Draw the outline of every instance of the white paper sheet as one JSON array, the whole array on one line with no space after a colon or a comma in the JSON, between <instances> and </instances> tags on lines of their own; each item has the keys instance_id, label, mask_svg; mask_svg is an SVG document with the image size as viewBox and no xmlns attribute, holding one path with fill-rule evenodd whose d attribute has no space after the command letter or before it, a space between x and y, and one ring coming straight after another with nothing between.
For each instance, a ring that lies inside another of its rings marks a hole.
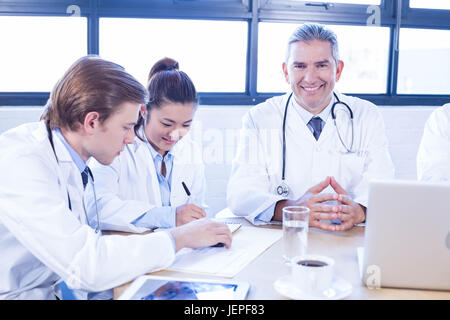
<instances>
[{"instance_id":1,"label":"white paper sheet","mask_svg":"<svg viewBox=\"0 0 450 320\"><path fill-rule=\"evenodd\" d=\"M216 219L245 219L244 216L238 216L236 215L227 207L218 212L215 216ZM283 224L279 221L270 221L270 222L266 224L281 225ZM261 223L264 224L266 223Z\"/></svg>"},{"instance_id":2,"label":"white paper sheet","mask_svg":"<svg viewBox=\"0 0 450 320\"><path fill-rule=\"evenodd\" d=\"M233 234L233 240L230 250L223 247L210 247L198 249L191 249L185 248L179 251L176 255L175 262L166 270L191 273L199 273L227 277L233 277L243 269L248 264L262 253L282 237L282 230L243 226Z\"/></svg>"}]
</instances>

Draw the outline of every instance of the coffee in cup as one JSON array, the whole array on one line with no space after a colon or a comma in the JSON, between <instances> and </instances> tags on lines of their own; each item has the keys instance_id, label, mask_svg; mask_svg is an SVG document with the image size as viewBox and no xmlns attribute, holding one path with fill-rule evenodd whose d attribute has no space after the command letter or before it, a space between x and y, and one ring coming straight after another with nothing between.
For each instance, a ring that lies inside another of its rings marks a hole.
<instances>
[{"instance_id":1,"label":"coffee in cup","mask_svg":"<svg viewBox=\"0 0 450 320\"><path fill-rule=\"evenodd\" d=\"M329 289L332 283L333 278L334 260L329 257L317 255L305 255L296 257L292 258L291 268L292 276L294 285L305 294L318 297L323 296L325 290Z\"/></svg>"},{"instance_id":2,"label":"coffee in cup","mask_svg":"<svg viewBox=\"0 0 450 320\"><path fill-rule=\"evenodd\" d=\"M296 262L297 264L308 267L323 267L328 265L327 263L322 261L316 260L298 260L300 261Z\"/></svg>"}]
</instances>

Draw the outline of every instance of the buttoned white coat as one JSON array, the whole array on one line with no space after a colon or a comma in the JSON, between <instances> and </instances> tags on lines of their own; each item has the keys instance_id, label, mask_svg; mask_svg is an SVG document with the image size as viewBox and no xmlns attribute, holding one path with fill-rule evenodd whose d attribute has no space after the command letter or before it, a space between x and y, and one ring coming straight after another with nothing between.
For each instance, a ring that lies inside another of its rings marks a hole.
<instances>
[{"instance_id":1,"label":"buttoned white coat","mask_svg":"<svg viewBox=\"0 0 450 320\"><path fill-rule=\"evenodd\" d=\"M242 127L236 156L232 164L232 170L227 190L227 205L235 215L245 216L252 222L261 213L279 200L288 199L296 200L310 188L329 176L334 176L339 184L348 192L354 201L367 207L368 199L368 184L371 179L389 179L394 177L394 168L388 150L388 144L383 120L377 106L367 101L337 93L339 100L347 103L354 113L352 153L346 153L346 149L340 141L330 114L317 142L293 105L289 105L286 123L286 182L290 189L288 197L279 196L276 191L282 180L282 124L285 107L289 94L274 97L250 109L242 120ZM337 112L339 131L348 148L351 144L351 128L348 115ZM323 192L333 192L330 186Z\"/></svg>"}]
</instances>

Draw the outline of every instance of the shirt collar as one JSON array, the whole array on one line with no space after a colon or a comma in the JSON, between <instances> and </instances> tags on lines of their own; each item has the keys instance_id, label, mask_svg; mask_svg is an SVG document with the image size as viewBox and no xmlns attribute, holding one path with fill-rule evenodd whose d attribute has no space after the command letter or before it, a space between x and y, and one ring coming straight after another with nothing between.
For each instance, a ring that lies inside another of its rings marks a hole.
<instances>
[{"instance_id":1,"label":"shirt collar","mask_svg":"<svg viewBox=\"0 0 450 320\"><path fill-rule=\"evenodd\" d=\"M308 124L310 120L314 117L319 117L325 122L326 122L331 112L331 110L332 106L335 101L335 98L333 94L332 98L326 108L323 109L322 112L317 115L314 115L298 104L294 97L292 100L291 98L295 111L296 109L298 113L302 119L305 123L306 124Z\"/></svg>"},{"instance_id":2,"label":"shirt collar","mask_svg":"<svg viewBox=\"0 0 450 320\"><path fill-rule=\"evenodd\" d=\"M78 153L71 147L62 134L59 128L56 128L52 130L55 135L59 138L64 145L68 151L73 161L77 167L80 172L80 173L84 171L87 165L86 164Z\"/></svg>"},{"instance_id":3,"label":"shirt collar","mask_svg":"<svg viewBox=\"0 0 450 320\"><path fill-rule=\"evenodd\" d=\"M145 143L148 147L151 154L153 160L157 159L161 159L163 158L161 154L159 154L149 142L145 142ZM171 159L173 156L172 150L168 150L170 151L166 154L165 159Z\"/></svg>"}]
</instances>

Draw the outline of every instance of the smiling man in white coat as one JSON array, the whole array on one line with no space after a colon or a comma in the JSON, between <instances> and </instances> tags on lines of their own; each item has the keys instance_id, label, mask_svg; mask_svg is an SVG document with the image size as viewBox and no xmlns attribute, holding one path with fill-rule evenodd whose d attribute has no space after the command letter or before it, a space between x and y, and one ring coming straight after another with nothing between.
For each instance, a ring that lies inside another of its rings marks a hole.
<instances>
[{"instance_id":1,"label":"smiling man in white coat","mask_svg":"<svg viewBox=\"0 0 450 320\"><path fill-rule=\"evenodd\" d=\"M84 197L87 183L94 184L93 177L86 163L92 157L102 164L110 164L126 145L134 141L134 126L137 121L140 107L147 102L147 90L120 66L93 56L86 56L74 63L55 86L40 122L24 124L0 135L0 248L1 255L0 272L0 299L55 299L60 296L59 281L64 280L70 288L93 292L103 291L127 282L145 273L165 268L171 264L177 251L184 247L207 247L222 241L228 248L231 244L231 235L226 225L203 219L161 232L144 235L119 236L115 235L102 236L97 223L90 220L86 213Z\"/></svg>"},{"instance_id":2,"label":"smiling man in white coat","mask_svg":"<svg viewBox=\"0 0 450 320\"><path fill-rule=\"evenodd\" d=\"M244 117L237 153L233 163L227 193L228 206L235 215L245 216L256 225L282 220L282 208L291 205L307 205L310 209L309 226L331 231L347 230L359 223L364 222L368 198L368 181L373 178L394 178L394 169L389 153L383 120L376 106L370 102L341 94L335 90L335 84L341 76L345 64L340 60L336 35L326 27L316 24L304 24L296 29L289 40L286 59L282 66L286 80L290 85L293 92L272 98L252 108Z\"/></svg>"},{"instance_id":3,"label":"smiling man in white coat","mask_svg":"<svg viewBox=\"0 0 450 320\"><path fill-rule=\"evenodd\" d=\"M424 181L441 182L450 182L450 103L449 103L435 109L431 114L425 124L424 130L417 157L417 174L418 180Z\"/></svg>"}]
</instances>

